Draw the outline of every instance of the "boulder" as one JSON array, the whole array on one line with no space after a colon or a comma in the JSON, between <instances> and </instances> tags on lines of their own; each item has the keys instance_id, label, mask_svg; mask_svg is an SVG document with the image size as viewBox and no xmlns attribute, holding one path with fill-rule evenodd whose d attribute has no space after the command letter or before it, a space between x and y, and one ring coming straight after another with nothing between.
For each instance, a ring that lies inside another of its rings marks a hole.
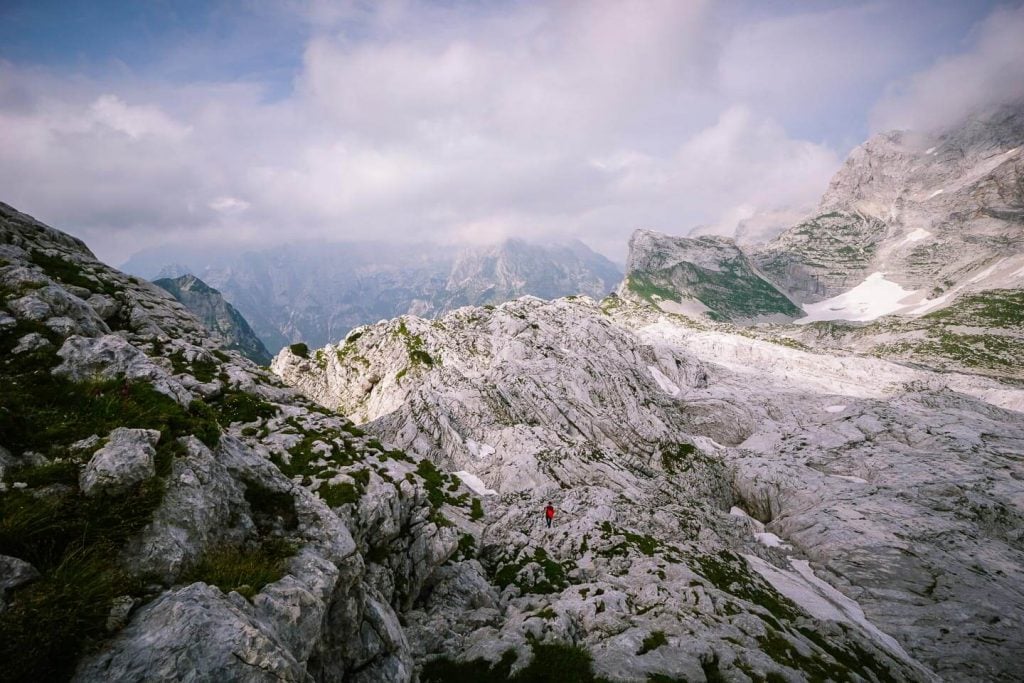
<instances>
[{"instance_id":1,"label":"boulder","mask_svg":"<svg viewBox=\"0 0 1024 683\"><path fill-rule=\"evenodd\" d=\"M270 634L264 631L254 616L214 587L201 583L165 593L152 603L140 609L127 627L111 640L103 651L84 660L72 680L79 681L150 681L159 680L238 681L275 683L313 681L302 665Z\"/></svg>"},{"instance_id":2,"label":"boulder","mask_svg":"<svg viewBox=\"0 0 1024 683\"><path fill-rule=\"evenodd\" d=\"M110 433L107 444L95 452L80 475L79 484L82 491L86 496L92 496L99 492L112 493L120 493L137 484L152 478L155 474L155 446L161 436L157 430L118 428Z\"/></svg>"},{"instance_id":3,"label":"boulder","mask_svg":"<svg viewBox=\"0 0 1024 683\"><path fill-rule=\"evenodd\" d=\"M0 555L0 612L4 609L7 593L12 590L39 578L40 574L31 564L15 557Z\"/></svg>"}]
</instances>

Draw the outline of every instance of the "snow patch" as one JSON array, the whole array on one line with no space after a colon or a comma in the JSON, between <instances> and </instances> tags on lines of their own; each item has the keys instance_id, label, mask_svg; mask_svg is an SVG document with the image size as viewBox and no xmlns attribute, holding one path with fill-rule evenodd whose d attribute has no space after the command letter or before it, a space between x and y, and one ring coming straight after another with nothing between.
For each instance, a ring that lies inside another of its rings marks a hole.
<instances>
[{"instance_id":1,"label":"snow patch","mask_svg":"<svg viewBox=\"0 0 1024 683\"><path fill-rule=\"evenodd\" d=\"M844 475L830 474L829 476L847 481L854 483L862 484L866 484L869 482L867 480L862 478L850 475Z\"/></svg>"},{"instance_id":2,"label":"snow patch","mask_svg":"<svg viewBox=\"0 0 1024 683\"><path fill-rule=\"evenodd\" d=\"M903 301L918 292L906 290L900 285L885 278L884 274L876 272L870 275L861 283L852 289L844 293L817 303L803 305L806 317L793 321L797 324L804 324L817 321L836 320L867 321L901 310L904 306Z\"/></svg>"},{"instance_id":3,"label":"snow patch","mask_svg":"<svg viewBox=\"0 0 1024 683\"><path fill-rule=\"evenodd\" d=\"M786 549L791 547L790 545L785 543L782 539L773 533L769 532L760 532L754 534L755 539L760 543L766 546Z\"/></svg>"},{"instance_id":4,"label":"snow patch","mask_svg":"<svg viewBox=\"0 0 1024 683\"><path fill-rule=\"evenodd\" d=\"M932 233L927 230L920 228L913 231L906 236L904 238L897 246L898 247L925 239L932 236Z\"/></svg>"},{"instance_id":5,"label":"snow patch","mask_svg":"<svg viewBox=\"0 0 1024 683\"><path fill-rule=\"evenodd\" d=\"M837 413L841 412L848 407L845 405L832 405L825 407L825 411L831 413Z\"/></svg>"},{"instance_id":6,"label":"snow patch","mask_svg":"<svg viewBox=\"0 0 1024 683\"><path fill-rule=\"evenodd\" d=\"M933 146L925 151L925 155L926 154L930 155L935 153L936 147Z\"/></svg>"},{"instance_id":7,"label":"snow patch","mask_svg":"<svg viewBox=\"0 0 1024 683\"><path fill-rule=\"evenodd\" d=\"M453 473L460 478L466 486L479 495L483 496L492 495L497 495L497 491L486 487L483 481L476 476L466 471L457 471Z\"/></svg>"},{"instance_id":8,"label":"snow patch","mask_svg":"<svg viewBox=\"0 0 1024 683\"><path fill-rule=\"evenodd\" d=\"M942 194L944 190L943 189L939 189L928 195L929 196L925 199L930 199L939 195L940 194Z\"/></svg>"},{"instance_id":9,"label":"snow patch","mask_svg":"<svg viewBox=\"0 0 1024 683\"><path fill-rule=\"evenodd\" d=\"M648 369L659 387L668 394L673 397L678 397L681 392L680 388L655 366L648 366Z\"/></svg>"}]
</instances>

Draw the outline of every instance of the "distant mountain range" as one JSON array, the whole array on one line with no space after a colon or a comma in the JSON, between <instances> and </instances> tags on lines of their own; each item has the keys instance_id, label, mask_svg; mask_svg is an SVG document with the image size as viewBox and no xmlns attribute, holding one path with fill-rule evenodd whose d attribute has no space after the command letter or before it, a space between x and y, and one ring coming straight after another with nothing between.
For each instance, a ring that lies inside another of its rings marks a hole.
<instances>
[{"instance_id":1,"label":"distant mountain range","mask_svg":"<svg viewBox=\"0 0 1024 683\"><path fill-rule=\"evenodd\" d=\"M549 299L578 293L600 298L612 291L621 279L621 271L614 263L577 241L562 245L538 245L511 238L497 245L462 249L427 244L398 246L375 243L308 243L254 251L208 250L177 248L150 249L135 255L123 267L126 271L151 279L194 275L218 291L243 314L265 346L274 351L299 340L315 347L340 340L354 327L407 313L431 317L462 306L496 304L527 294Z\"/></svg>"}]
</instances>

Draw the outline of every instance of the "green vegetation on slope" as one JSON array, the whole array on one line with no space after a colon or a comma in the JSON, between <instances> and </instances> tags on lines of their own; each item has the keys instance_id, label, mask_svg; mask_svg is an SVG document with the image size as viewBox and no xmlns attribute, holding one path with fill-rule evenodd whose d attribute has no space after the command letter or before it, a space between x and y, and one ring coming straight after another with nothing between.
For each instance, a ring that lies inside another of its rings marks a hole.
<instances>
[{"instance_id":1,"label":"green vegetation on slope","mask_svg":"<svg viewBox=\"0 0 1024 683\"><path fill-rule=\"evenodd\" d=\"M28 561L40 572L41 578L13 592L8 608L0 614L0 661L5 662L0 678L11 680L58 680L68 678L81 654L105 636L104 625L114 597L125 594L143 597L141 582L124 576L116 561L122 546L148 523L163 497L165 477L169 474L173 459L184 452L178 438L193 434L214 447L221 433L209 407L196 401L186 409L145 383L118 381L75 383L53 376L50 371L59 361L54 351L62 340L44 327L22 322L0 336L0 385L0 432L4 446L17 456L31 450L49 459L47 464L21 466L8 474L6 484L26 483L29 487L0 494L0 553ZM96 448L76 453L70 445L93 435L104 436L116 427L157 429L161 434L156 453L156 477L114 497L100 493L87 498L78 489L78 471ZM14 355L10 352L19 338L30 331L45 335L53 345L36 351Z\"/></svg>"},{"instance_id":2,"label":"green vegetation on slope","mask_svg":"<svg viewBox=\"0 0 1024 683\"><path fill-rule=\"evenodd\" d=\"M627 287L642 298L657 305L657 299L680 302L683 297L697 299L709 309L707 316L721 322L775 315L796 316L801 314L801 310L772 285L752 271L742 259L737 258L721 262L721 270L710 270L687 262L679 263L667 269L651 273L630 273L627 279Z\"/></svg>"}]
</instances>

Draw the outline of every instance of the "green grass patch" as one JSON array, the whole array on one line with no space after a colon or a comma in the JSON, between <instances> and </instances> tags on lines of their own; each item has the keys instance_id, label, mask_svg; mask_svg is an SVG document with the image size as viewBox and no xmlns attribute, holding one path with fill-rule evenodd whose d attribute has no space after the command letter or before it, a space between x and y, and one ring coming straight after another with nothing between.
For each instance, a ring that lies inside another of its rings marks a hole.
<instances>
[{"instance_id":1,"label":"green grass patch","mask_svg":"<svg viewBox=\"0 0 1024 683\"><path fill-rule=\"evenodd\" d=\"M207 383L212 381L217 377L220 370L220 366L217 361L201 358L197 358L191 361L186 360L183 351L178 350L167 356L171 363L175 374L190 374L202 383Z\"/></svg>"},{"instance_id":2,"label":"green grass patch","mask_svg":"<svg viewBox=\"0 0 1024 683\"><path fill-rule=\"evenodd\" d=\"M112 295L118 292L122 289L111 283L104 282L99 278L87 273L83 267L78 264L60 257L51 255L39 250L31 250L30 255L31 261L40 268L50 277L64 284L83 288L91 291Z\"/></svg>"},{"instance_id":3,"label":"green grass patch","mask_svg":"<svg viewBox=\"0 0 1024 683\"><path fill-rule=\"evenodd\" d=\"M563 563L550 558L545 550L541 548L537 548L532 556L523 554L516 560L503 564L494 575L494 582L503 589L509 585L515 584L523 594L550 594L562 591L569 585L566 567ZM539 577L531 578L524 574L522 570L532 563L540 565L541 572ZM571 570L571 563L564 563L570 565Z\"/></svg>"},{"instance_id":4,"label":"green grass patch","mask_svg":"<svg viewBox=\"0 0 1024 683\"><path fill-rule=\"evenodd\" d=\"M514 650L507 650L498 662L492 663L482 659L460 662L444 657L431 660L424 665L420 679L422 683L499 683L511 681L511 667L515 664L517 657Z\"/></svg>"},{"instance_id":5,"label":"green grass patch","mask_svg":"<svg viewBox=\"0 0 1024 683\"><path fill-rule=\"evenodd\" d=\"M433 366L435 362L433 358L425 349L425 343L422 337L411 333L408 329L404 320L400 320L397 330L398 335L402 338L406 348L407 353L413 366L418 365Z\"/></svg>"},{"instance_id":6,"label":"green grass patch","mask_svg":"<svg viewBox=\"0 0 1024 683\"><path fill-rule=\"evenodd\" d=\"M665 470L671 474L675 474L678 471L689 471L692 467L692 458L698 452L696 447L691 444L685 443L681 443L673 446L668 446L662 447L660 455L661 464Z\"/></svg>"},{"instance_id":7,"label":"green grass patch","mask_svg":"<svg viewBox=\"0 0 1024 683\"><path fill-rule=\"evenodd\" d=\"M750 572L744 560L733 553L724 550L715 555L701 555L694 557L693 561L699 572L703 576L719 589L764 608L776 619L794 621L803 614L794 602L785 597L759 576Z\"/></svg>"},{"instance_id":8,"label":"green grass patch","mask_svg":"<svg viewBox=\"0 0 1024 683\"><path fill-rule=\"evenodd\" d=\"M667 637L663 631L658 630L653 632L643 639L641 646L636 655L643 655L667 644Z\"/></svg>"},{"instance_id":9,"label":"green grass patch","mask_svg":"<svg viewBox=\"0 0 1024 683\"><path fill-rule=\"evenodd\" d=\"M516 662L517 657L514 650L507 650L498 662L493 664L482 659L463 662L458 662L446 657L433 660L425 664L420 680L425 683L601 683L594 675L591 656L584 648L562 643L541 643L534 641L531 645L532 657L529 663L515 675L511 675L511 669Z\"/></svg>"},{"instance_id":10,"label":"green grass patch","mask_svg":"<svg viewBox=\"0 0 1024 683\"><path fill-rule=\"evenodd\" d=\"M279 411L277 407L255 395L240 391L238 392L228 392L214 404L220 422L225 425L233 423L249 423L264 419L269 419L275 417Z\"/></svg>"},{"instance_id":11,"label":"green grass patch","mask_svg":"<svg viewBox=\"0 0 1024 683\"><path fill-rule=\"evenodd\" d=\"M227 546L210 550L202 557L198 563L181 578L181 582L188 583L200 581L217 587L225 592L235 591L250 599L267 585L281 579L286 573L287 561L295 552L294 546L280 539L268 539L258 546L252 547Z\"/></svg>"},{"instance_id":12,"label":"green grass patch","mask_svg":"<svg viewBox=\"0 0 1024 683\"><path fill-rule=\"evenodd\" d=\"M360 497L360 493L354 484L345 482L334 484L325 483L320 485L316 491L317 495L330 507L339 507L343 505L357 502Z\"/></svg>"},{"instance_id":13,"label":"green grass patch","mask_svg":"<svg viewBox=\"0 0 1024 683\"><path fill-rule=\"evenodd\" d=\"M83 550L79 548L64 555L60 563L46 571L41 579L16 591L12 603L0 616L0 659L3 663L0 680L15 682L66 680L70 678L81 655L105 637L105 622L114 598L127 592L126 579L113 565L106 548Z\"/></svg>"}]
</instances>

